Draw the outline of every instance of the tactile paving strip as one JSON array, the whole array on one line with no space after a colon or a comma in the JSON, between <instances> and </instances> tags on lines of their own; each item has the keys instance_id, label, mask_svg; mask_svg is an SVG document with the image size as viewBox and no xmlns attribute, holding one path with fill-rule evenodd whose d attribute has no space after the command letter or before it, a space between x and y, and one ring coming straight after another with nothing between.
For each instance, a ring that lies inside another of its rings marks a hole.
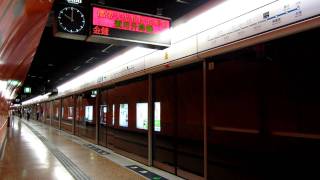
<instances>
[{"instance_id":1,"label":"tactile paving strip","mask_svg":"<svg viewBox=\"0 0 320 180\"><path fill-rule=\"evenodd\" d=\"M106 155L111 154L107 152L91 144L85 144L83 145L90 149L95 151L96 152L101 155Z\"/></svg>"},{"instance_id":2,"label":"tactile paving strip","mask_svg":"<svg viewBox=\"0 0 320 180\"><path fill-rule=\"evenodd\" d=\"M66 169L75 179L80 180L90 180L90 177L88 176L75 164L65 155L51 143L43 136L41 134L28 124L22 121L41 141L45 144L50 151L61 163Z\"/></svg>"},{"instance_id":3,"label":"tactile paving strip","mask_svg":"<svg viewBox=\"0 0 320 180\"><path fill-rule=\"evenodd\" d=\"M63 131L57 129L53 127L55 131L62 135L66 138L80 145L84 146L84 147L94 151L101 156L106 157L108 156L106 155L110 155L110 153L95 145L79 139L79 138L69 134ZM143 176L148 179L155 180L168 180L168 179L152 172L145 169L137 165L121 165ZM38 126L46 126L45 124L43 125L42 124Z\"/></svg>"},{"instance_id":4,"label":"tactile paving strip","mask_svg":"<svg viewBox=\"0 0 320 180\"><path fill-rule=\"evenodd\" d=\"M128 165L130 166L125 166L128 168L145 177L152 180L169 180L161 176L147 170L139 166L135 165Z\"/></svg>"}]
</instances>

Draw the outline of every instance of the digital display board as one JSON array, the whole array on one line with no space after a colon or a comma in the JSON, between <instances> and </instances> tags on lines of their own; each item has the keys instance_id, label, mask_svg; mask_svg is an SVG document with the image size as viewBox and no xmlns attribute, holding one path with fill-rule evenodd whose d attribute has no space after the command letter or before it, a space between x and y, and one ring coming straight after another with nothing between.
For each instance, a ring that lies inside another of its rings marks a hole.
<instances>
[{"instance_id":1,"label":"digital display board","mask_svg":"<svg viewBox=\"0 0 320 180\"><path fill-rule=\"evenodd\" d=\"M68 107L68 119L73 119L73 107Z\"/></svg>"},{"instance_id":2,"label":"digital display board","mask_svg":"<svg viewBox=\"0 0 320 180\"><path fill-rule=\"evenodd\" d=\"M155 102L154 105L154 131L160 132L161 130L161 103L159 102Z\"/></svg>"},{"instance_id":3,"label":"digital display board","mask_svg":"<svg viewBox=\"0 0 320 180\"><path fill-rule=\"evenodd\" d=\"M96 91L98 90L95 90L91 91L91 96L92 98L96 97L98 92Z\"/></svg>"},{"instance_id":4,"label":"digital display board","mask_svg":"<svg viewBox=\"0 0 320 180\"><path fill-rule=\"evenodd\" d=\"M148 103L137 103L136 106L136 127L139 129L143 129L147 130L148 128Z\"/></svg>"},{"instance_id":5,"label":"digital display board","mask_svg":"<svg viewBox=\"0 0 320 180\"><path fill-rule=\"evenodd\" d=\"M89 121L89 122L93 120L93 106L85 106L85 121Z\"/></svg>"},{"instance_id":6,"label":"digital display board","mask_svg":"<svg viewBox=\"0 0 320 180\"><path fill-rule=\"evenodd\" d=\"M136 106L136 127L139 129L143 129L147 130L148 128L148 103L137 103ZM159 132L161 131L161 116L160 118L161 110L161 103L159 102L155 102L154 105L154 131Z\"/></svg>"},{"instance_id":7,"label":"digital display board","mask_svg":"<svg viewBox=\"0 0 320 180\"><path fill-rule=\"evenodd\" d=\"M112 108L112 125L114 125L115 119L115 105L113 103Z\"/></svg>"},{"instance_id":8,"label":"digital display board","mask_svg":"<svg viewBox=\"0 0 320 180\"><path fill-rule=\"evenodd\" d=\"M67 0L68 3L73 4L81 4L82 2L82 0Z\"/></svg>"},{"instance_id":9,"label":"digital display board","mask_svg":"<svg viewBox=\"0 0 320 180\"><path fill-rule=\"evenodd\" d=\"M118 9L106 7L92 6L92 25L90 31L91 32L88 41L98 42L102 43L125 44L131 43L140 44L157 48L162 49L170 46L171 40L169 36L164 36L163 32L169 31L171 22L169 18L162 17Z\"/></svg>"},{"instance_id":10,"label":"digital display board","mask_svg":"<svg viewBox=\"0 0 320 180\"><path fill-rule=\"evenodd\" d=\"M128 104L120 104L119 124L122 127L128 127Z\"/></svg>"},{"instance_id":11,"label":"digital display board","mask_svg":"<svg viewBox=\"0 0 320 180\"><path fill-rule=\"evenodd\" d=\"M31 87L24 87L24 93L26 94L30 94L31 92Z\"/></svg>"},{"instance_id":12,"label":"digital display board","mask_svg":"<svg viewBox=\"0 0 320 180\"><path fill-rule=\"evenodd\" d=\"M57 106L56 111L56 119L60 118L59 117L59 108Z\"/></svg>"},{"instance_id":13,"label":"digital display board","mask_svg":"<svg viewBox=\"0 0 320 180\"><path fill-rule=\"evenodd\" d=\"M101 105L100 108L100 123L102 124L106 124L107 118L107 106L105 105Z\"/></svg>"}]
</instances>

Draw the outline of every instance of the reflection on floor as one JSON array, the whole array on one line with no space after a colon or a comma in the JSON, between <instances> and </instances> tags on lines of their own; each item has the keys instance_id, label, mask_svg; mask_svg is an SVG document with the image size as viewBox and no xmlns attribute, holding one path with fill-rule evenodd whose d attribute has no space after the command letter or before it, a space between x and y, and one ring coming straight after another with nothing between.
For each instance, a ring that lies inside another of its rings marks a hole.
<instances>
[{"instance_id":1,"label":"reflection on floor","mask_svg":"<svg viewBox=\"0 0 320 180\"><path fill-rule=\"evenodd\" d=\"M12 128L9 128L8 133L7 142L4 153L3 158L0 162L0 175L1 179L66 179L74 179L54 156L50 152L42 142L24 125L18 120L16 118L12 124Z\"/></svg>"},{"instance_id":2,"label":"reflection on floor","mask_svg":"<svg viewBox=\"0 0 320 180\"><path fill-rule=\"evenodd\" d=\"M152 167L148 167L119 155L106 148L92 144L80 138L61 131L39 122L35 121L28 121L15 117L12 121L11 126L8 130L7 144L3 155L3 159L0 159L0 179L78 179L84 180L89 179L152 179L165 179L180 180L181 178ZM142 170L138 172L132 167L140 167Z\"/></svg>"},{"instance_id":3,"label":"reflection on floor","mask_svg":"<svg viewBox=\"0 0 320 180\"><path fill-rule=\"evenodd\" d=\"M66 165L66 158L60 158L61 154L71 161L91 179L146 179L141 176L117 164L89 149L61 135L61 132L47 126L32 122L27 122L28 126L22 122L19 118L15 117L11 128L9 128L7 142L3 157L0 161L0 175L1 179L59 179L67 180L68 179L80 179L71 174L69 165ZM56 153L55 149L60 152L60 155Z\"/></svg>"}]
</instances>

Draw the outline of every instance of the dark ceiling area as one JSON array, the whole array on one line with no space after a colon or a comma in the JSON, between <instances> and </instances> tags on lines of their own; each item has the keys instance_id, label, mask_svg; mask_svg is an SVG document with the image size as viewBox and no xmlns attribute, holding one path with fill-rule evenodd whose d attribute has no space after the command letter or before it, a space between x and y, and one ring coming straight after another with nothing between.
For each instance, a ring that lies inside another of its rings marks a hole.
<instances>
[{"instance_id":1,"label":"dark ceiling area","mask_svg":"<svg viewBox=\"0 0 320 180\"><path fill-rule=\"evenodd\" d=\"M108 58L126 47L116 45L92 43L81 41L59 38L53 36L53 30L52 26L53 18L51 15L45 28L35 56L22 88L19 93L17 99L24 101L40 94L44 94L51 91L58 86L71 79L79 75L104 61ZM113 7L146 13L168 17L174 20L182 16L193 9L209 1L207 0L133 0L97 0L89 2L97 3L111 7ZM32 87L32 94L24 94L23 89L25 87Z\"/></svg>"},{"instance_id":2,"label":"dark ceiling area","mask_svg":"<svg viewBox=\"0 0 320 180\"><path fill-rule=\"evenodd\" d=\"M120 46L115 46L107 44L90 43L83 41L72 40L53 37L52 27L46 27L43 33L40 44L38 48L32 64L25 81L24 86L32 87L33 94L37 94L45 93L49 91L68 80L84 72L103 61L108 57L111 56L118 51L126 47Z\"/></svg>"},{"instance_id":3,"label":"dark ceiling area","mask_svg":"<svg viewBox=\"0 0 320 180\"><path fill-rule=\"evenodd\" d=\"M162 15L163 16L172 18L172 20L174 20L180 17L195 8L203 4L209 0L101 0L97 0L97 3L102 2L102 4L106 5L107 6L119 8L124 9L141 12L158 15Z\"/></svg>"}]
</instances>

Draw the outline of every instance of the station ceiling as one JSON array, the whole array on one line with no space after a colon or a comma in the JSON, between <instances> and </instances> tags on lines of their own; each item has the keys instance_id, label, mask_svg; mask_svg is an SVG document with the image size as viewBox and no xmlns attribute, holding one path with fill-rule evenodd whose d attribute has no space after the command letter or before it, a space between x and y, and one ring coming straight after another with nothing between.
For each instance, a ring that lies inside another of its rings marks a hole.
<instances>
[{"instance_id":1,"label":"station ceiling","mask_svg":"<svg viewBox=\"0 0 320 180\"><path fill-rule=\"evenodd\" d=\"M24 94L22 89L17 97L23 101L40 94L44 94L51 91L58 86L99 64L112 55L127 47L108 44L100 44L54 37L52 32L53 16L54 12L51 12L46 26L43 33L33 61L26 78L23 87L32 87L32 94ZM171 18L173 21L194 9L208 2L208 0L133 0L95 0L97 1L90 1L113 7L135 11L163 16Z\"/></svg>"},{"instance_id":2,"label":"station ceiling","mask_svg":"<svg viewBox=\"0 0 320 180\"><path fill-rule=\"evenodd\" d=\"M1 0L0 3L0 96L8 99L14 98L15 92L20 86L20 85L25 79L27 73L37 49L41 37L41 33L46 24L48 13L50 12L52 5L51 1L43 1L40 4L38 0L19 1L9 0Z\"/></svg>"}]
</instances>

